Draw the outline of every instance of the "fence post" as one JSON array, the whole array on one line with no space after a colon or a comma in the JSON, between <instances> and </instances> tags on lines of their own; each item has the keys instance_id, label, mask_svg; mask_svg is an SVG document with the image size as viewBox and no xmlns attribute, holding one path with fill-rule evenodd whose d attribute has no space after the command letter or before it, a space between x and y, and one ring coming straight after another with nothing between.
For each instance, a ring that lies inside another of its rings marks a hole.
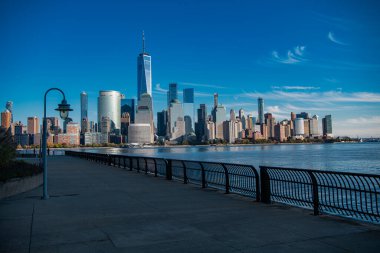
<instances>
[{"instance_id":1,"label":"fence post","mask_svg":"<svg viewBox=\"0 0 380 253\"><path fill-rule=\"evenodd\" d=\"M134 170L132 169L133 165L133 162L132 157L129 157L129 169L130 171Z\"/></svg>"},{"instance_id":2,"label":"fence post","mask_svg":"<svg viewBox=\"0 0 380 253\"><path fill-rule=\"evenodd\" d=\"M204 167L202 163L201 162L199 163L201 166L201 172L202 184L202 188L206 188L206 179Z\"/></svg>"},{"instance_id":3,"label":"fence post","mask_svg":"<svg viewBox=\"0 0 380 253\"><path fill-rule=\"evenodd\" d=\"M166 176L167 180L172 180L172 160L169 159L166 167Z\"/></svg>"},{"instance_id":4,"label":"fence post","mask_svg":"<svg viewBox=\"0 0 380 253\"><path fill-rule=\"evenodd\" d=\"M139 174L140 170L140 164L139 159L140 161L139 157L135 158L137 159L137 171Z\"/></svg>"},{"instance_id":5,"label":"fence post","mask_svg":"<svg viewBox=\"0 0 380 253\"><path fill-rule=\"evenodd\" d=\"M144 156L145 166L145 174L148 174L148 169L147 160Z\"/></svg>"},{"instance_id":6,"label":"fence post","mask_svg":"<svg viewBox=\"0 0 380 253\"><path fill-rule=\"evenodd\" d=\"M319 215L319 199L318 188L318 184L315 175L314 176L313 172L308 171L308 172L310 176L312 181L313 199L313 203L314 215Z\"/></svg>"},{"instance_id":7,"label":"fence post","mask_svg":"<svg viewBox=\"0 0 380 253\"><path fill-rule=\"evenodd\" d=\"M156 178L157 176L157 163L155 158L153 158L155 167L154 174Z\"/></svg>"},{"instance_id":8,"label":"fence post","mask_svg":"<svg viewBox=\"0 0 380 253\"><path fill-rule=\"evenodd\" d=\"M261 188L261 202L269 204L271 203L271 198L270 193L271 195L270 188L270 178L266 167L260 166L260 170Z\"/></svg>"},{"instance_id":9,"label":"fence post","mask_svg":"<svg viewBox=\"0 0 380 253\"><path fill-rule=\"evenodd\" d=\"M125 155L124 157L123 155L123 167L125 170L126 166Z\"/></svg>"},{"instance_id":10,"label":"fence post","mask_svg":"<svg viewBox=\"0 0 380 253\"><path fill-rule=\"evenodd\" d=\"M185 161L181 161L183 166L183 172L184 180L184 184L187 184L188 179L187 176L187 171L186 166L184 162Z\"/></svg>"},{"instance_id":11,"label":"fence post","mask_svg":"<svg viewBox=\"0 0 380 253\"><path fill-rule=\"evenodd\" d=\"M108 166L111 166L111 156L109 155L107 155L108 161Z\"/></svg>"},{"instance_id":12,"label":"fence post","mask_svg":"<svg viewBox=\"0 0 380 253\"><path fill-rule=\"evenodd\" d=\"M225 187L226 187L225 192L227 195L230 191L230 188L229 175L227 167L223 164L220 164L223 166L225 173Z\"/></svg>"}]
</instances>

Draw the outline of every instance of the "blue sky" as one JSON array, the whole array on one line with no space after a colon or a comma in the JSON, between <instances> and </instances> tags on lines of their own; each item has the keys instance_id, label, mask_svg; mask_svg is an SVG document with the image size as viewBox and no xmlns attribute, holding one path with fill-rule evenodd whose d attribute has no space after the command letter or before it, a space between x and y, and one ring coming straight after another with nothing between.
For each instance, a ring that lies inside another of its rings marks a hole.
<instances>
[{"instance_id":1,"label":"blue sky","mask_svg":"<svg viewBox=\"0 0 380 253\"><path fill-rule=\"evenodd\" d=\"M128 97L136 97L136 66L137 56L141 49L141 31L145 30L147 50L152 56L153 90L154 107L157 112L166 106L166 90L170 82L178 82L180 89L194 86L196 93L196 104L205 103L210 107L213 102L212 93L219 92L219 101L228 108L242 109L257 116L257 96L265 98L265 110L273 113L278 120L289 117L290 112L306 111L321 116L332 113L335 135L380 136L380 19L379 15L380 5L375 1L182 1L19 1L2 0L0 4L0 105L11 99L14 103L14 118L25 123L27 116L42 116L44 91L53 86L62 88L74 109L72 116L75 122L79 120L79 93L83 90L89 93L89 120L96 120L96 100L99 90L115 89L120 91ZM60 100L59 94L50 93L48 107L53 109ZM50 110L48 115L58 115Z\"/></svg>"}]
</instances>

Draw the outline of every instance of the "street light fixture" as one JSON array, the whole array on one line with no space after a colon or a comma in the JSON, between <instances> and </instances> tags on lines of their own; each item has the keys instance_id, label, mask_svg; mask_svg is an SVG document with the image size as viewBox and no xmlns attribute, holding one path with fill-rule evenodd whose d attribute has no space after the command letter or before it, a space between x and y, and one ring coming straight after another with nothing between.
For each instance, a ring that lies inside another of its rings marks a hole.
<instances>
[{"instance_id":1,"label":"street light fixture","mask_svg":"<svg viewBox=\"0 0 380 253\"><path fill-rule=\"evenodd\" d=\"M42 147L43 170L43 199L48 199L49 197L47 189L47 129L46 108L46 98L48 93L53 90L57 90L58 91L62 94L63 98L61 104L58 104L58 108L54 109L60 112L60 116L62 119L66 119L69 115L69 111L73 111L74 110L70 108L70 104L68 104L65 98L65 95L63 91L57 88L50 88L45 92L44 99L44 111L43 126Z\"/></svg>"}]
</instances>

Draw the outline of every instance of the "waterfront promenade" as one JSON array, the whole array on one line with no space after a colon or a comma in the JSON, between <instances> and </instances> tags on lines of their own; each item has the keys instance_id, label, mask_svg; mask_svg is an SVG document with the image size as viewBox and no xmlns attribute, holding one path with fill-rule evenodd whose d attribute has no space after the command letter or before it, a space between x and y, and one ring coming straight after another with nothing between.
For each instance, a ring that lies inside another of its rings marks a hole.
<instances>
[{"instance_id":1,"label":"waterfront promenade","mask_svg":"<svg viewBox=\"0 0 380 253\"><path fill-rule=\"evenodd\" d=\"M366 224L329 216L313 216L312 211L280 205L269 205L255 202L250 199L209 189L202 189L197 186L150 176L77 158L63 157L49 157L49 193L52 197L46 201L40 199L42 188L38 189L0 201L0 252L184 252L346 252L378 252L380 245L380 226Z\"/></svg>"}]
</instances>

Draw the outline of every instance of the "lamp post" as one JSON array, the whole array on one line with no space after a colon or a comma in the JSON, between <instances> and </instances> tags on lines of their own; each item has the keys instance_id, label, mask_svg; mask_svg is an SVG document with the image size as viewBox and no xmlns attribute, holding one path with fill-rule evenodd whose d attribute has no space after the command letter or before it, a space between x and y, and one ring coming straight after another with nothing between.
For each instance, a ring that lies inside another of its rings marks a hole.
<instances>
[{"instance_id":1,"label":"lamp post","mask_svg":"<svg viewBox=\"0 0 380 253\"><path fill-rule=\"evenodd\" d=\"M44 111L43 126L42 147L43 170L43 199L48 199L49 197L47 189L47 129L46 108L46 98L48 93L53 90L57 90L58 91L62 94L63 98L62 103L57 105L59 106L55 110L60 112L60 117L65 120L68 116L70 110L71 111L74 109L71 109L65 98L65 94L64 93L61 89L57 88L50 88L45 92L44 99Z\"/></svg>"}]
</instances>

